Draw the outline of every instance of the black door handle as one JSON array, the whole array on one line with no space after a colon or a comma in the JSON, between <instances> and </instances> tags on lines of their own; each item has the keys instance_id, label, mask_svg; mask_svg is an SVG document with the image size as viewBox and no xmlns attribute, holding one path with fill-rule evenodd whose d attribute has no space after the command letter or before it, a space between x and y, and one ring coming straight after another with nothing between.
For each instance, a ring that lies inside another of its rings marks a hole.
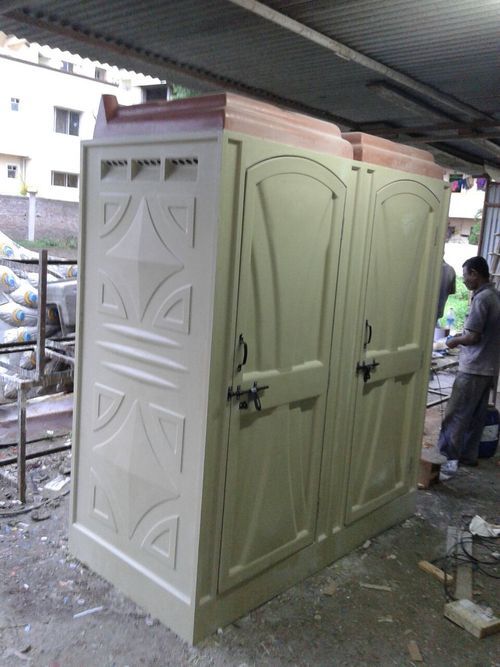
<instances>
[{"instance_id":1,"label":"black door handle","mask_svg":"<svg viewBox=\"0 0 500 667\"><path fill-rule=\"evenodd\" d=\"M238 364L237 368L237 372L240 372L243 366L246 364L248 356L248 345L246 341L244 339L243 334L239 334L239 346L243 345L243 357L242 362Z\"/></svg>"},{"instance_id":2,"label":"black door handle","mask_svg":"<svg viewBox=\"0 0 500 667\"><path fill-rule=\"evenodd\" d=\"M372 330L372 325L370 325L368 320L365 320L365 339L364 346L362 347L366 348L368 346L372 339L372 334L373 328Z\"/></svg>"}]
</instances>

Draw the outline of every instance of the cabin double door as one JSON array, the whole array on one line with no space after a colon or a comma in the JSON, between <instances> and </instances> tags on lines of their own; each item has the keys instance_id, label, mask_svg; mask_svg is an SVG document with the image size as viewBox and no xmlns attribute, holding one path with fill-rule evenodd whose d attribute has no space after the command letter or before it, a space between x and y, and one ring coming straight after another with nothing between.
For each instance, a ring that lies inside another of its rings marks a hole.
<instances>
[{"instance_id":1,"label":"cabin double door","mask_svg":"<svg viewBox=\"0 0 500 667\"><path fill-rule=\"evenodd\" d=\"M328 402L330 383L344 350L331 350L337 287L349 285L349 276L338 277L343 226L356 225L348 272L363 272L362 289L352 297L358 305L356 318L343 329L348 333L342 344L346 348L359 343L358 362L345 389L353 406L353 419L343 445L348 462L345 478L333 500L345 508L344 522L346 526L409 490L408 463L419 416L412 415L412 406L418 397L424 360L425 317L436 244L440 201L429 189L409 179L381 185L371 203L370 214L363 220L345 220L346 182L324 166L306 158L276 157L254 165L246 173L233 379L229 394L231 409L219 580L220 593L253 577L316 541L322 448L332 446L325 436L325 411L337 409ZM368 262L355 254L360 246L368 248Z\"/></svg>"}]
</instances>

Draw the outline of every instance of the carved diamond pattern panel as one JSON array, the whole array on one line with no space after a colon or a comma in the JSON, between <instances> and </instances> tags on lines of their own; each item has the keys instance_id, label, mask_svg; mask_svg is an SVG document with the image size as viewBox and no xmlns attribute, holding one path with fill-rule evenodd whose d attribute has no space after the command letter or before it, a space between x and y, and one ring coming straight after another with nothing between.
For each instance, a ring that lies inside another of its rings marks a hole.
<instances>
[{"instance_id":1,"label":"carved diamond pattern panel","mask_svg":"<svg viewBox=\"0 0 500 667\"><path fill-rule=\"evenodd\" d=\"M180 399L188 374L185 336L190 333L191 319L192 284L179 276L193 260L195 210L195 198L152 194L137 198L112 194L102 196L100 203L100 226L97 230L102 259L94 279L100 290L97 308L104 315L94 335L93 349L103 376L93 383L92 428L95 437L92 449L91 516L117 534L117 546L131 541L147 560L152 558L163 568L176 569L177 536L183 518L176 511L181 485L186 416L169 408L169 396L175 396L175 405L183 405Z\"/></svg>"},{"instance_id":2,"label":"carved diamond pattern panel","mask_svg":"<svg viewBox=\"0 0 500 667\"><path fill-rule=\"evenodd\" d=\"M132 538L138 527L150 511L159 505L179 497L179 492L158 451L159 443L152 442L146 430L141 408L137 399L120 427L109 439L95 446L94 451L95 461L99 463L99 471L102 477L109 481L116 495L116 500L126 519L126 529L128 537Z\"/></svg>"},{"instance_id":3,"label":"carved diamond pattern panel","mask_svg":"<svg viewBox=\"0 0 500 667\"><path fill-rule=\"evenodd\" d=\"M95 431L103 427L114 418L123 401L125 394L121 391L104 385L97 382L94 386L94 417L93 421Z\"/></svg>"},{"instance_id":4,"label":"carved diamond pattern panel","mask_svg":"<svg viewBox=\"0 0 500 667\"><path fill-rule=\"evenodd\" d=\"M138 317L141 321L151 299L160 286L170 277L182 269L184 265L169 248L163 233L159 232L151 215L147 200L142 198L129 228L117 244L108 251L107 256L121 276L121 282L125 285L133 300Z\"/></svg>"},{"instance_id":5,"label":"carved diamond pattern panel","mask_svg":"<svg viewBox=\"0 0 500 667\"><path fill-rule=\"evenodd\" d=\"M153 322L154 326L184 333L189 333L190 325L191 301L191 285L187 285L177 290L171 294L169 296L160 307Z\"/></svg>"},{"instance_id":6,"label":"carved diamond pattern panel","mask_svg":"<svg viewBox=\"0 0 500 667\"><path fill-rule=\"evenodd\" d=\"M194 197L176 197L159 195L158 200L167 222L169 233L174 232L180 238L190 247L194 247L195 211L195 205L196 201Z\"/></svg>"},{"instance_id":7,"label":"carved diamond pattern panel","mask_svg":"<svg viewBox=\"0 0 500 667\"><path fill-rule=\"evenodd\" d=\"M172 569L175 569L176 563L176 551L179 517L172 516L160 521L151 528L142 542L141 547L148 553L160 560Z\"/></svg>"},{"instance_id":8,"label":"carved diamond pattern panel","mask_svg":"<svg viewBox=\"0 0 500 667\"><path fill-rule=\"evenodd\" d=\"M98 310L102 313L114 316L123 319L127 319L127 314L122 297L117 287L108 274L102 270L98 270L98 286L99 291Z\"/></svg>"},{"instance_id":9,"label":"carved diamond pattern panel","mask_svg":"<svg viewBox=\"0 0 500 667\"><path fill-rule=\"evenodd\" d=\"M91 515L105 526L110 529L115 533L117 532L117 524L113 510L113 504L110 500L110 491L105 485L99 477L96 471L92 468L90 472L91 495L90 496L91 504L90 511Z\"/></svg>"},{"instance_id":10,"label":"carved diamond pattern panel","mask_svg":"<svg viewBox=\"0 0 500 667\"><path fill-rule=\"evenodd\" d=\"M105 236L115 229L115 228L123 219L131 199L130 195L126 194L106 194L105 197L101 195L100 200L100 210L101 228L99 234L102 238Z\"/></svg>"},{"instance_id":11,"label":"carved diamond pattern panel","mask_svg":"<svg viewBox=\"0 0 500 667\"><path fill-rule=\"evenodd\" d=\"M182 457L184 442L184 429L185 417L163 407L153 404L149 404L148 409L145 413L148 417L146 422L146 426L151 435L151 442L158 443L162 446L156 448L156 453L166 469L170 470L174 470L179 474L182 469Z\"/></svg>"}]
</instances>

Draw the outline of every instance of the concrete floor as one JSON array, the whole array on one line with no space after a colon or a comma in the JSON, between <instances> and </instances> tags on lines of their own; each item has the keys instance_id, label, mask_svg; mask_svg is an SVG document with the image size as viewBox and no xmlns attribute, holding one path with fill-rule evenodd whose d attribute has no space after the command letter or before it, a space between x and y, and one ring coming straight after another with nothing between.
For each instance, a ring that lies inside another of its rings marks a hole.
<instances>
[{"instance_id":1,"label":"concrete floor","mask_svg":"<svg viewBox=\"0 0 500 667\"><path fill-rule=\"evenodd\" d=\"M68 494L46 504L41 512L17 514L14 489L0 479L0 666L24 665L59 667L112 667L208 665L237 667L295 665L300 666L349 666L430 665L438 667L500 667L500 634L479 640L443 617L445 598L443 585L417 567L421 558L430 561L445 555L447 526L464 526L475 513L492 522L499 523L498 459L487 459L477 469L460 469L455 478L418 493L416 515L378 536L354 552L268 602L195 647L188 646L103 580L71 557L67 547ZM58 474L67 472L70 455L65 452L29 463L29 498L40 500L40 488ZM499 616L500 582L476 572L474 576L475 601L490 605ZM440 419L439 407L428 411L425 437L428 442L436 437ZM423 660L420 664L410 653L409 642L415 642ZM90 610L97 610L81 617L74 615Z\"/></svg>"}]
</instances>

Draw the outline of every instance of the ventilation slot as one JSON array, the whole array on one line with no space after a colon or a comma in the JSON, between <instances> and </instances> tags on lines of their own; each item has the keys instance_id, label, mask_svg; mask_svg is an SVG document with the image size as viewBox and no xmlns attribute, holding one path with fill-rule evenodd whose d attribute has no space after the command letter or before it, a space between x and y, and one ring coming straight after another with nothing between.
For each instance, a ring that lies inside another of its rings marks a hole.
<instances>
[{"instance_id":1,"label":"ventilation slot","mask_svg":"<svg viewBox=\"0 0 500 667\"><path fill-rule=\"evenodd\" d=\"M122 159L116 159L114 160L105 160L101 161L101 179L118 180L127 180L128 160Z\"/></svg>"},{"instance_id":2,"label":"ventilation slot","mask_svg":"<svg viewBox=\"0 0 500 667\"><path fill-rule=\"evenodd\" d=\"M171 159L170 162L174 165L197 165L198 163L198 159L196 158L178 158L174 159Z\"/></svg>"},{"instance_id":3,"label":"ventilation slot","mask_svg":"<svg viewBox=\"0 0 500 667\"><path fill-rule=\"evenodd\" d=\"M165 160L165 179L172 181L182 180L185 181L197 181L198 163L198 159L194 157L188 157L186 158L171 158Z\"/></svg>"},{"instance_id":4,"label":"ventilation slot","mask_svg":"<svg viewBox=\"0 0 500 667\"><path fill-rule=\"evenodd\" d=\"M152 181L160 181L161 173L161 158L145 158L143 159L136 159L132 160L132 170L131 174L133 179L137 180Z\"/></svg>"}]
</instances>

